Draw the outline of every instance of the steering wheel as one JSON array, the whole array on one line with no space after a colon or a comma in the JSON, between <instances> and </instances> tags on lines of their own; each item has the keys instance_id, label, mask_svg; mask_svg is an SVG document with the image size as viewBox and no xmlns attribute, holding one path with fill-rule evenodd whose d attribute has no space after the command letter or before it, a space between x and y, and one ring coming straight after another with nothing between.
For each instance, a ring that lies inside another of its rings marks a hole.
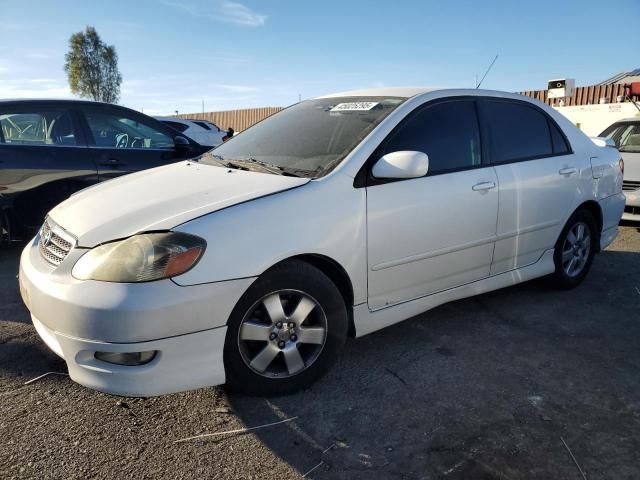
<instances>
[{"instance_id":1,"label":"steering wheel","mask_svg":"<svg viewBox=\"0 0 640 480\"><path fill-rule=\"evenodd\" d=\"M128 134L124 133L116 135L116 148L127 148L128 146Z\"/></svg>"}]
</instances>

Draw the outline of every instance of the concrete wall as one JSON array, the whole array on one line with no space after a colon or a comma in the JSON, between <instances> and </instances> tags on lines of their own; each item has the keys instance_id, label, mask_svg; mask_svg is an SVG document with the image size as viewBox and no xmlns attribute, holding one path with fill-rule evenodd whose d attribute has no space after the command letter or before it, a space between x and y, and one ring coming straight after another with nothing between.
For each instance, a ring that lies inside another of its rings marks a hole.
<instances>
[{"instance_id":1,"label":"concrete wall","mask_svg":"<svg viewBox=\"0 0 640 480\"><path fill-rule=\"evenodd\" d=\"M598 136L606 127L619 120L632 117L640 117L640 111L630 102L624 103L617 103L586 105L555 107L554 108L561 113L588 135L591 136Z\"/></svg>"}]
</instances>

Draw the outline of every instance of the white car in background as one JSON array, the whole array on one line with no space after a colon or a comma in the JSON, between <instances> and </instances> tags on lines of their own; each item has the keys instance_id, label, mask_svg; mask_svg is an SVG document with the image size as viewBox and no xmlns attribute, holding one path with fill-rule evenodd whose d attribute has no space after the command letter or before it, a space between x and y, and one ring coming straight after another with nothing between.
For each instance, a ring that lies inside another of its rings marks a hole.
<instances>
[{"instance_id":1,"label":"white car in background","mask_svg":"<svg viewBox=\"0 0 640 480\"><path fill-rule=\"evenodd\" d=\"M156 119L169 126L175 130L199 143L201 145L214 147L223 143L223 138L228 132L222 131L219 127L212 123L204 120L186 119L174 117L153 117Z\"/></svg>"},{"instance_id":2,"label":"white car in background","mask_svg":"<svg viewBox=\"0 0 640 480\"><path fill-rule=\"evenodd\" d=\"M624 169L623 190L626 197L626 204L622 220L640 221L640 117L634 117L616 122L603 131L600 136L612 140L620 152L624 161Z\"/></svg>"},{"instance_id":3,"label":"white car in background","mask_svg":"<svg viewBox=\"0 0 640 480\"><path fill-rule=\"evenodd\" d=\"M550 274L559 288L574 288L586 277L595 255L615 239L624 206L621 159L617 149L594 143L562 115L543 103L516 94L477 90L440 90L390 88L347 92L300 102L266 119L198 159L134 173L79 192L52 210L40 232L22 252L19 277L22 295L37 330L46 344L66 361L71 379L88 387L115 394L149 396L225 383L252 395L286 394L307 386L328 370L349 336L363 336L449 302Z\"/></svg>"}]
</instances>

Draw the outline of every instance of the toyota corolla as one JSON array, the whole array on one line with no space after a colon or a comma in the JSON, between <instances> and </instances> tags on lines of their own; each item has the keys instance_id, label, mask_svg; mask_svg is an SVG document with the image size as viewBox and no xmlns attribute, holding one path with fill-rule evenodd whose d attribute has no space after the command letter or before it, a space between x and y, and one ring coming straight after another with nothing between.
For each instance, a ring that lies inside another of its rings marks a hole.
<instances>
[{"instance_id":1,"label":"toyota corolla","mask_svg":"<svg viewBox=\"0 0 640 480\"><path fill-rule=\"evenodd\" d=\"M51 210L39 233L23 251L19 276L22 295L38 332L46 344L66 361L71 378L82 385L113 394L149 396L226 383L238 390L257 395L285 394L307 386L328 370L349 336L361 336L411 317L446 302L549 275L559 288L573 288L585 278L596 254L614 240L624 206L620 153L603 142L593 142L560 114L540 102L514 94L477 90L438 90L391 88L341 93L301 102L263 121L198 159L127 175L81 191Z\"/></svg>"}]
</instances>

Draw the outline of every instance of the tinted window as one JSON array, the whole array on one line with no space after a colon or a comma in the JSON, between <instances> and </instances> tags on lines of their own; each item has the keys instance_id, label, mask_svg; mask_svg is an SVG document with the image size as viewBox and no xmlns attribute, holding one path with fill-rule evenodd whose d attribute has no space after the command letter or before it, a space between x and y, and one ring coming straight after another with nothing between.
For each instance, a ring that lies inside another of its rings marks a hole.
<instances>
[{"instance_id":1,"label":"tinted window","mask_svg":"<svg viewBox=\"0 0 640 480\"><path fill-rule=\"evenodd\" d=\"M190 127L186 124L181 123L172 121L165 121L163 120L162 122L175 130L179 132L183 132L189 128Z\"/></svg>"},{"instance_id":2,"label":"tinted window","mask_svg":"<svg viewBox=\"0 0 640 480\"><path fill-rule=\"evenodd\" d=\"M129 117L119 112L102 111L89 109L84 112L94 141L94 145L101 147L138 149L152 148L157 149L174 149L173 139L163 132L159 131L137 118Z\"/></svg>"},{"instance_id":3,"label":"tinted window","mask_svg":"<svg viewBox=\"0 0 640 480\"><path fill-rule=\"evenodd\" d=\"M0 126L2 130L0 140L8 144L31 145L77 145L72 121L69 113L63 110L44 110L42 111L23 111L19 113L8 111L0 112Z\"/></svg>"},{"instance_id":4,"label":"tinted window","mask_svg":"<svg viewBox=\"0 0 640 480\"><path fill-rule=\"evenodd\" d=\"M525 104L512 102L484 101L483 106L484 118L488 123L491 134L493 161L497 163L552 155L553 151L550 132L546 116L536 109Z\"/></svg>"},{"instance_id":5,"label":"tinted window","mask_svg":"<svg viewBox=\"0 0 640 480\"><path fill-rule=\"evenodd\" d=\"M429 158L429 173L437 173L462 168L470 167L481 164L480 136L476 111L474 102L468 101L452 101L429 106L410 117L384 144L384 153L405 150L425 152Z\"/></svg>"},{"instance_id":6,"label":"tinted window","mask_svg":"<svg viewBox=\"0 0 640 480\"><path fill-rule=\"evenodd\" d=\"M548 121L551 134L553 150L553 154L565 154L570 152L569 147L564 137L560 131L558 126L554 122L549 119Z\"/></svg>"}]
</instances>

